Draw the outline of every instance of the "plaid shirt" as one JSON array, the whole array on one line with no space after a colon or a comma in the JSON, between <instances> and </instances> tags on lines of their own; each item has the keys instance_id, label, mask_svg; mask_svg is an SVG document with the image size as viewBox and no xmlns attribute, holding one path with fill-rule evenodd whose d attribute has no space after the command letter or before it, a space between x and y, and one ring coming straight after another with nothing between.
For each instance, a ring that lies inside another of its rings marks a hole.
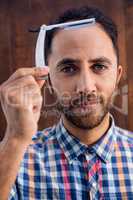
<instances>
[{"instance_id":1,"label":"plaid shirt","mask_svg":"<svg viewBox=\"0 0 133 200\"><path fill-rule=\"evenodd\" d=\"M132 133L119 128L115 126L113 119L112 120L112 124L107 133L96 144L91 147L83 144L77 139L68 133L68 132L64 127L61 120L58 124L52 128L45 129L44 131L38 133L33 139L33 143L28 148L20 167L19 173L17 177L16 182L11 191L9 199L12 200L81 200L88 200L89 198L95 200L133 200L133 140Z\"/></svg>"}]
</instances>

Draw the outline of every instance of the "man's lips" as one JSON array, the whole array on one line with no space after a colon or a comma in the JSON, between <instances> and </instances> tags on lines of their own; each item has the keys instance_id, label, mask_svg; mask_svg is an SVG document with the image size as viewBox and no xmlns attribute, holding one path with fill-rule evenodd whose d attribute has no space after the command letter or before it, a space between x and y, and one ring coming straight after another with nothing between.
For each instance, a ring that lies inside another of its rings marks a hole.
<instances>
[{"instance_id":1,"label":"man's lips","mask_svg":"<svg viewBox=\"0 0 133 200\"><path fill-rule=\"evenodd\" d=\"M89 101L81 103L81 105L85 105L85 106L89 105L98 104L100 102L97 100L89 100Z\"/></svg>"},{"instance_id":2,"label":"man's lips","mask_svg":"<svg viewBox=\"0 0 133 200\"><path fill-rule=\"evenodd\" d=\"M84 113L89 112L96 109L96 108L99 104L99 101L95 100L90 100L92 101L83 102L78 105L74 105L72 108L72 110L75 110L75 112L86 112Z\"/></svg>"},{"instance_id":3,"label":"man's lips","mask_svg":"<svg viewBox=\"0 0 133 200\"><path fill-rule=\"evenodd\" d=\"M79 101L74 103L73 101L74 104L72 104L76 107L85 107L98 104L99 103L100 103L99 99L90 99L92 100L84 101L80 101L82 102Z\"/></svg>"}]
</instances>

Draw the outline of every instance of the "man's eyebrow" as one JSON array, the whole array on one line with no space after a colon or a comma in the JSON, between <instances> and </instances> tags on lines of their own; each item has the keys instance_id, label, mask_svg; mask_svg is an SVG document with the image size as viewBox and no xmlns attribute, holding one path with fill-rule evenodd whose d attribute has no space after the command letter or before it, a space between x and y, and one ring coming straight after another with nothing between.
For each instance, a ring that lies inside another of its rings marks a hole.
<instances>
[{"instance_id":1,"label":"man's eyebrow","mask_svg":"<svg viewBox=\"0 0 133 200\"><path fill-rule=\"evenodd\" d=\"M88 62L93 63L105 63L111 65L112 65L112 61L111 63L110 59L107 59L109 58L102 56L104 57L100 57L88 60Z\"/></svg>"},{"instance_id":2,"label":"man's eyebrow","mask_svg":"<svg viewBox=\"0 0 133 200\"><path fill-rule=\"evenodd\" d=\"M81 61L78 59L69 58L65 58L61 60L56 64L56 67L57 69L62 67L61 66L69 64L74 64L78 65L81 64ZM88 63L103 63L107 64L112 65L111 61L109 61L111 60L105 57L99 57L97 58L90 59L89 58Z\"/></svg>"},{"instance_id":3,"label":"man's eyebrow","mask_svg":"<svg viewBox=\"0 0 133 200\"><path fill-rule=\"evenodd\" d=\"M80 60L69 58L65 58L63 59L56 64L56 68L60 68L62 66L60 65L71 64L79 64L80 62Z\"/></svg>"}]
</instances>

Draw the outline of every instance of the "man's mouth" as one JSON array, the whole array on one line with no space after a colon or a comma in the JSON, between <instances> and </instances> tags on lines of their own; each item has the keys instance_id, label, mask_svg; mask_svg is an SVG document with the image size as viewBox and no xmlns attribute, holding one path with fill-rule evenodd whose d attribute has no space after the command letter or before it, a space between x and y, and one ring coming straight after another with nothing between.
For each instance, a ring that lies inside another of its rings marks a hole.
<instances>
[{"instance_id":1,"label":"man's mouth","mask_svg":"<svg viewBox=\"0 0 133 200\"><path fill-rule=\"evenodd\" d=\"M92 112L96 112L97 108L99 104L99 101L95 100L90 100L92 101L83 102L78 105L77 105L72 108L73 111L77 113L88 114Z\"/></svg>"},{"instance_id":2,"label":"man's mouth","mask_svg":"<svg viewBox=\"0 0 133 200\"><path fill-rule=\"evenodd\" d=\"M100 101L98 98L93 99L95 98L84 101L82 100L83 101L79 101L81 100L73 102L73 107L80 107L85 108L96 105L101 102Z\"/></svg>"}]
</instances>

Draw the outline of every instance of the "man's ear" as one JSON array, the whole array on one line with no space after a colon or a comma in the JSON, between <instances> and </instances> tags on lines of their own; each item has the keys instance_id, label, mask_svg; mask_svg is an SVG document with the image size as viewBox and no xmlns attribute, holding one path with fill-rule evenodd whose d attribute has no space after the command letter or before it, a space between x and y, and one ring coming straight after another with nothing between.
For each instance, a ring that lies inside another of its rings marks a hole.
<instances>
[{"instance_id":1,"label":"man's ear","mask_svg":"<svg viewBox=\"0 0 133 200\"><path fill-rule=\"evenodd\" d=\"M117 85L118 85L121 79L123 72L123 67L120 65L118 65L117 70Z\"/></svg>"}]
</instances>

